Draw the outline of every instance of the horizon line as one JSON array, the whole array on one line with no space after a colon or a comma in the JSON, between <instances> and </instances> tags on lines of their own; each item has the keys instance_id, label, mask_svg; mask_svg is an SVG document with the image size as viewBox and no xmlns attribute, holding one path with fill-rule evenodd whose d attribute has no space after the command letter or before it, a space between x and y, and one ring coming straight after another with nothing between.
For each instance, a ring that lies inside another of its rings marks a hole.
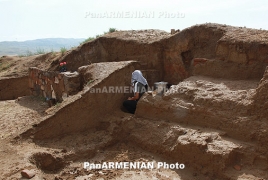
<instances>
[{"instance_id":1,"label":"horizon line","mask_svg":"<svg viewBox=\"0 0 268 180\"><path fill-rule=\"evenodd\" d=\"M85 38L74 38L60 37L50 37L52 38L49 37L47 38L38 38L34 39L20 40L0 40L0 44L2 42L20 42L33 41L37 40L52 39L87 39Z\"/></svg>"}]
</instances>

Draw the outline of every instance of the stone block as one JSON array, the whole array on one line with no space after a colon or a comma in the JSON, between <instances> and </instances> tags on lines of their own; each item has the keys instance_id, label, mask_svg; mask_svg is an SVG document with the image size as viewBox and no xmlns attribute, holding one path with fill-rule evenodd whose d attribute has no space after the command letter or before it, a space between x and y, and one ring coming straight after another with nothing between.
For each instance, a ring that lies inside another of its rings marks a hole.
<instances>
[{"instance_id":1,"label":"stone block","mask_svg":"<svg viewBox=\"0 0 268 180\"><path fill-rule=\"evenodd\" d=\"M72 72L74 73L68 72L64 72L60 74L63 74L64 85L66 90L64 91L69 95L76 94L77 92L81 90L81 78L78 72Z\"/></svg>"},{"instance_id":2,"label":"stone block","mask_svg":"<svg viewBox=\"0 0 268 180\"><path fill-rule=\"evenodd\" d=\"M35 176L35 174L34 170L29 170L25 169L22 171L21 172L22 177L24 177L30 179Z\"/></svg>"}]
</instances>

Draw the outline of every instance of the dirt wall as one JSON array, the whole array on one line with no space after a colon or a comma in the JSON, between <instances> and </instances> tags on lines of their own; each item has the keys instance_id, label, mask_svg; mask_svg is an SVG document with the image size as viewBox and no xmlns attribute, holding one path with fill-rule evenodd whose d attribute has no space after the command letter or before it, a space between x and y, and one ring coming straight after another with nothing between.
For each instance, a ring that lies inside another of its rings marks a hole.
<instances>
[{"instance_id":1,"label":"dirt wall","mask_svg":"<svg viewBox=\"0 0 268 180\"><path fill-rule=\"evenodd\" d=\"M96 66L95 70L91 67L92 73L94 81L91 86L87 87L80 93L76 95L68 102L62 102L68 104L62 104L62 106L56 113L39 124L37 128L29 131L23 134L27 136L34 132L34 139L43 139L55 137L86 130L96 127L103 116L108 114L116 109L120 109L124 100L126 99L126 93L117 93L113 92L95 93L90 90L100 88L100 89L118 86L125 86L130 83L130 74L134 71L136 62L131 62L127 62L117 63L104 63L100 65ZM99 72L94 75L94 70Z\"/></svg>"},{"instance_id":2,"label":"dirt wall","mask_svg":"<svg viewBox=\"0 0 268 180\"><path fill-rule=\"evenodd\" d=\"M104 62L118 62L122 61L133 60L140 61L142 65L144 70L150 69L157 70L161 80L162 78L162 51L159 45L155 45L151 44L143 43L131 40L125 41L127 40L118 39L114 37L107 37L103 36L93 41L84 44L63 57L62 60L67 62L67 69L71 71L76 71L79 67L93 63ZM150 82L148 83L152 84L155 82ZM57 68L53 67L52 70Z\"/></svg>"},{"instance_id":3,"label":"dirt wall","mask_svg":"<svg viewBox=\"0 0 268 180\"><path fill-rule=\"evenodd\" d=\"M256 93L254 96L254 105L252 109L254 109L255 113L258 114L258 119L262 120L267 122L268 112L268 68L267 66L264 75L259 84L257 90L256 88Z\"/></svg>"},{"instance_id":4,"label":"dirt wall","mask_svg":"<svg viewBox=\"0 0 268 180\"><path fill-rule=\"evenodd\" d=\"M238 79L261 79L265 70L265 69L268 64L263 62L258 62L251 64L236 63L228 61L217 60L213 59L199 58L195 58L192 62L192 75L200 75L213 77L217 78ZM201 63L200 59L204 60ZM195 61L198 60L197 62Z\"/></svg>"},{"instance_id":5,"label":"dirt wall","mask_svg":"<svg viewBox=\"0 0 268 180\"><path fill-rule=\"evenodd\" d=\"M172 35L165 32L159 33L156 29L149 32L143 31L121 31L105 35L93 41L84 44L65 55L60 61L67 61L70 70L74 71L79 67L90 63L101 62L106 62L121 61L133 59L139 61L143 64L144 70L151 69L159 71L160 79L168 82L172 84L176 84L188 77L192 75L206 75L219 77L243 79L252 78L261 78L265 68L268 64L268 40L265 35L268 32L260 30L229 26L209 23L207 24L196 25L183 30ZM193 66L193 58L205 58L213 61L213 66L209 62L197 67ZM225 70L225 67L234 69L233 73L218 73ZM206 73L211 70L211 73Z\"/></svg>"},{"instance_id":6,"label":"dirt wall","mask_svg":"<svg viewBox=\"0 0 268 180\"><path fill-rule=\"evenodd\" d=\"M131 132L129 138L128 136L128 141L131 142L140 147L151 152L159 154L166 158L166 161L170 160L172 162L180 162L185 164L186 168L193 168L195 172L200 172L208 176L212 179L216 179L215 176L220 179L228 179L224 174L225 171L230 165L228 161L232 160L232 155L236 149L238 149L237 145L231 142L222 139L218 133L204 132L199 129L184 128L177 124L160 121L156 122L152 121L148 121L144 119L139 120L135 120L136 125Z\"/></svg>"},{"instance_id":7,"label":"dirt wall","mask_svg":"<svg viewBox=\"0 0 268 180\"><path fill-rule=\"evenodd\" d=\"M176 85L172 86L170 90L162 97L160 96L152 97L152 95L146 94L139 101L136 112L136 116L151 119L157 121L162 120L196 126L214 128L222 131L230 137L246 141L251 141L260 145L260 147L265 147L264 142L266 141L267 131L264 129L267 129L265 114L267 114L266 103L266 97L265 93L259 93L260 87L264 88L262 92L266 92L266 88L262 85L258 87L258 81L252 80L228 80L211 78L198 76L196 77L193 76Z\"/></svg>"},{"instance_id":8,"label":"dirt wall","mask_svg":"<svg viewBox=\"0 0 268 180\"><path fill-rule=\"evenodd\" d=\"M89 63L104 62L108 62L132 60L140 61L145 64L147 68L161 68L159 65L159 60L161 60L161 44L154 43L162 39L170 36L170 34L164 31L156 30L141 30L139 31L118 31L113 33L109 33L102 36L92 41L83 44L77 48L72 50L63 57L62 57L60 61L66 61L69 65L68 69L72 71L76 70L81 66L91 64ZM56 68L52 66L51 68Z\"/></svg>"},{"instance_id":9,"label":"dirt wall","mask_svg":"<svg viewBox=\"0 0 268 180\"><path fill-rule=\"evenodd\" d=\"M219 26L215 25L198 25L183 30L180 32L172 36L163 42L163 47L165 48L164 55L164 80L173 84L175 84L190 76L191 74L190 67L191 69L191 62L193 58L201 57L206 58L211 58L215 57L215 47L219 39L223 36L225 31Z\"/></svg>"},{"instance_id":10,"label":"dirt wall","mask_svg":"<svg viewBox=\"0 0 268 180\"><path fill-rule=\"evenodd\" d=\"M4 78L0 79L0 100L8 100L15 99L22 96L30 95L31 93L28 87L28 76L22 76L24 77L8 78Z\"/></svg>"},{"instance_id":11,"label":"dirt wall","mask_svg":"<svg viewBox=\"0 0 268 180\"><path fill-rule=\"evenodd\" d=\"M217 24L202 24L185 29L171 37L162 44L165 47L164 76L165 81L176 83L192 75L205 75L213 77L236 79L247 79L256 78L261 79L265 69L268 64L268 53L267 55L268 47L268 40L265 35L268 32L260 30L229 26ZM194 63L194 59L201 59L210 60L201 62Z\"/></svg>"}]
</instances>

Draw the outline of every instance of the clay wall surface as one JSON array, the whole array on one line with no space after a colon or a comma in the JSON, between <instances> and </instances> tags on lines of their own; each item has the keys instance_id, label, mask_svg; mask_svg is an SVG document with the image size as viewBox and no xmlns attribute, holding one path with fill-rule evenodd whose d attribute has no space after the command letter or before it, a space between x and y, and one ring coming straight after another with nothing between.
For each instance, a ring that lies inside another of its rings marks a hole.
<instances>
[{"instance_id":1,"label":"clay wall surface","mask_svg":"<svg viewBox=\"0 0 268 180\"><path fill-rule=\"evenodd\" d=\"M62 106L56 113L39 124L35 130L34 137L36 139L42 139L55 137L63 135L83 131L92 128L96 127L100 121L105 115L121 108L123 101L127 98L128 92L127 94L122 92L120 93L110 92L106 93L104 89L103 93L95 93L91 90L93 89L125 86L130 83L131 73L134 71L136 62L128 61L127 62L111 63L107 63L93 64L87 67L82 68L81 72L84 77L90 77L94 80L90 86L85 88L84 90L76 95L68 101L63 101ZM32 133L32 130L30 130L24 134Z\"/></svg>"},{"instance_id":2,"label":"clay wall surface","mask_svg":"<svg viewBox=\"0 0 268 180\"><path fill-rule=\"evenodd\" d=\"M258 119L262 120L267 122L268 112L268 67L267 67L263 77L260 82L257 89L256 88L256 93L254 96L254 106L253 108L256 114L258 114Z\"/></svg>"},{"instance_id":3,"label":"clay wall surface","mask_svg":"<svg viewBox=\"0 0 268 180\"><path fill-rule=\"evenodd\" d=\"M8 100L15 99L22 96L30 95L31 93L28 87L28 76L21 76L23 77L9 78L1 78L0 81L0 100Z\"/></svg>"},{"instance_id":4,"label":"clay wall surface","mask_svg":"<svg viewBox=\"0 0 268 180\"><path fill-rule=\"evenodd\" d=\"M171 34L151 30L150 33L143 31L121 31L103 36L95 40L84 44L65 55L60 61L65 61L69 64L70 70L75 70L79 67L90 63L99 62L121 61L133 59L141 62L145 69L153 69L159 71L160 79L168 82L172 84L176 84L188 77L192 75L205 75L226 78L242 79L255 78L261 78L264 71L268 63L267 45L268 41L266 37L267 32L260 30L229 26L209 23L193 26L171 35ZM231 73L227 73L225 69L231 69ZM207 59L201 62L198 59Z\"/></svg>"},{"instance_id":5,"label":"clay wall surface","mask_svg":"<svg viewBox=\"0 0 268 180\"><path fill-rule=\"evenodd\" d=\"M166 49L164 71L164 77L166 81L178 83L177 82L192 75L205 75L214 77L236 79L250 79L254 78L261 79L265 69L268 64L268 53L267 55L268 47L268 40L266 35L266 31L221 25L217 24L203 24L201 25L193 26L182 31L169 38L169 40L163 45Z\"/></svg>"}]
</instances>

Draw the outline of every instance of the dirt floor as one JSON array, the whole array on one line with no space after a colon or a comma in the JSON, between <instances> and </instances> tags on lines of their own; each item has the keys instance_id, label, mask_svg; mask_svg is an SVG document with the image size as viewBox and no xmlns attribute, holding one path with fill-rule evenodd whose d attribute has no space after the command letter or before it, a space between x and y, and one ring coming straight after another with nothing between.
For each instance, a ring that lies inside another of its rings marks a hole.
<instances>
[{"instance_id":1,"label":"dirt floor","mask_svg":"<svg viewBox=\"0 0 268 180\"><path fill-rule=\"evenodd\" d=\"M215 133L215 128L202 128L186 124L178 126L179 124L161 120L153 121L147 119L139 118L135 116L121 111L117 111L104 117L100 126L85 132L72 134L57 138L42 140L23 139L17 138L22 132L35 126L51 111L47 104L39 98L27 96L15 100L1 101L0 108L4 115L0 118L1 130L1 160L2 164L0 172L3 179L21 179L21 171L25 169L30 169L34 170L36 175L31 179L139 179L179 179L177 180L222 179L216 176L213 179L209 174L206 176L197 169L193 162L189 163L185 160L178 163L185 163L186 168L177 170L160 168L161 169L135 169L129 170L117 169L103 169L87 170L83 168L84 162L96 163L107 162L153 162L157 165L157 162L175 163L180 159L173 155L165 155L167 152L161 150L161 137L166 139L163 143L169 146L178 133L176 127L183 128L184 133L191 134L191 137L180 139L186 143L188 141L193 144L188 151L193 151L192 155L195 156L194 152L199 153L194 144L204 143L201 140L207 136L215 140L212 144L210 139L210 147L211 151L223 151L228 152L228 146L231 147L229 143L230 138L223 132ZM250 180L261 179L268 176L264 171L267 165L260 159L259 170L254 164L250 169L246 164L247 160L243 159L245 166L241 161L229 164L226 171L230 179L248 179ZM151 131L150 136L146 135L150 129L156 129L161 127L161 131ZM240 142L233 140L232 140L236 147L241 146ZM241 88L251 88L253 84L249 85L244 84ZM166 127L170 132L165 132ZM223 140L218 136L222 136ZM169 130L176 130L173 132Z\"/></svg>"},{"instance_id":2,"label":"dirt floor","mask_svg":"<svg viewBox=\"0 0 268 180\"><path fill-rule=\"evenodd\" d=\"M86 170L82 167L84 162L122 162L120 161L136 162L166 162L166 160L154 154L145 151L127 141L122 141L115 144L111 136L107 134L105 129L101 130L102 128L79 134L76 134L62 138L57 138L44 141L33 142L29 140L18 141L13 139L24 130L36 125L42 117L46 116L46 111L49 107L46 103L39 99L31 96L23 97L16 100L4 101L0 103L0 110L4 113L0 119L1 129L1 151L0 155L2 164L0 172L2 179L21 179L20 172L24 169L34 169L36 174L33 179L92 179L171 179L198 179L203 176L193 172L189 168L180 170L160 169L154 169L150 170L146 169L122 170L123 169L116 170L112 169L104 170L99 169L93 170ZM41 161L49 161L49 155L56 157L63 157L64 161L64 165L56 164L60 167L56 167L47 170L45 164L50 162L43 162ZM131 114L119 112L115 116L110 116L110 121L119 121L118 118L130 121L136 121ZM38 159L44 164L42 169L37 169L34 163L31 163L32 156L40 153L44 153L43 160Z\"/></svg>"}]
</instances>

